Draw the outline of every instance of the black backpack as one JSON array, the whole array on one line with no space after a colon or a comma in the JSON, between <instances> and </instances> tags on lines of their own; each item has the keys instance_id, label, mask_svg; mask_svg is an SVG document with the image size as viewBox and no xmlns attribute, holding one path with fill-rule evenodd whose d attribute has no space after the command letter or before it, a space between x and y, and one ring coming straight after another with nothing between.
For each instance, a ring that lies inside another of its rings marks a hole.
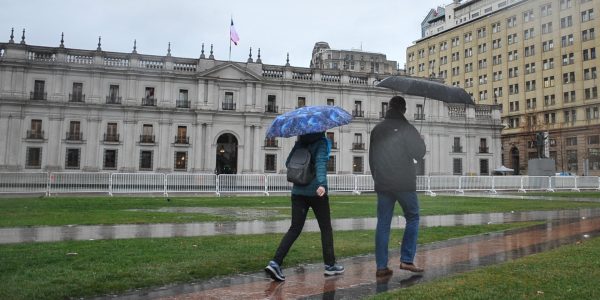
<instances>
[{"instance_id":1,"label":"black backpack","mask_svg":"<svg viewBox=\"0 0 600 300\"><path fill-rule=\"evenodd\" d=\"M308 185L314 179L316 175L311 153L307 146L309 145L302 145L294 150L287 164L286 163L287 171L287 181L302 186Z\"/></svg>"}]
</instances>

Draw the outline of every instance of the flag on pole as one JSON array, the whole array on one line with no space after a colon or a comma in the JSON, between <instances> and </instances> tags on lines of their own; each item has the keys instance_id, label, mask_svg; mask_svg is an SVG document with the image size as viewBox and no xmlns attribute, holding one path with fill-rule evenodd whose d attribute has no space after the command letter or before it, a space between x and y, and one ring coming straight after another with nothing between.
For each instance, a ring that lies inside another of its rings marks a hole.
<instances>
[{"instance_id":1,"label":"flag on pole","mask_svg":"<svg viewBox=\"0 0 600 300\"><path fill-rule=\"evenodd\" d=\"M234 24L232 19L231 18L230 33L230 40L236 45L238 45L239 39L239 37L235 29Z\"/></svg>"}]
</instances>

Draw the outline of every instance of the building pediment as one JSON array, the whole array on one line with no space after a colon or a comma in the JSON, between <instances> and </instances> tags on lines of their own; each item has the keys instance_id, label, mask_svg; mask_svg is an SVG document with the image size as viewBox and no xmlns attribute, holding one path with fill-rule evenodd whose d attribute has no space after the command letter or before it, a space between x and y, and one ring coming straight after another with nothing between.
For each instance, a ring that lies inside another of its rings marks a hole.
<instances>
[{"instance_id":1,"label":"building pediment","mask_svg":"<svg viewBox=\"0 0 600 300\"><path fill-rule=\"evenodd\" d=\"M236 80L249 81L258 81L262 80L261 76L255 72L247 68L232 62L228 62L223 64L216 66L205 71L200 74L201 77L208 77L212 78Z\"/></svg>"}]
</instances>

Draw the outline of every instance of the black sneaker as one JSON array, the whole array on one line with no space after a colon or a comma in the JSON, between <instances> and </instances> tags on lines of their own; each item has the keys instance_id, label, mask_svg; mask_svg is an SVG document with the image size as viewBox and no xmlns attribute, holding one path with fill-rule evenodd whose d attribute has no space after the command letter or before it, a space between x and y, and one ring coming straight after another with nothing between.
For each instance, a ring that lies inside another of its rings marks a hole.
<instances>
[{"instance_id":1,"label":"black sneaker","mask_svg":"<svg viewBox=\"0 0 600 300\"><path fill-rule=\"evenodd\" d=\"M336 264L332 265L325 265L325 269L324 274L328 276L338 275L344 273L344 269L345 270L343 266Z\"/></svg>"},{"instance_id":2,"label":"black sneaker","mask_svg":"<svg viewBox=\"0 0 600 300\"><path fill-rule=\"evenodd\" d=\"M280 281L285 281L285 277L282 272L280 267L279 264L274 261L270 261L268 265L265 267L265 271L273 280Z\"/></svg>"}]
</instances>

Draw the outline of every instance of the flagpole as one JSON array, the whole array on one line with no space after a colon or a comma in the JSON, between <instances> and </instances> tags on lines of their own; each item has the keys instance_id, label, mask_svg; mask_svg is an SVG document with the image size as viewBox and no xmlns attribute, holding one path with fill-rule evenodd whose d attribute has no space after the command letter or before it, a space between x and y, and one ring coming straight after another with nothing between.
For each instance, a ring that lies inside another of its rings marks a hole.
<instances>
[{"instance_id":1,"label":"flagpole","mask_svg":"<svg viewBox=\"0 0 600 300\"><path fill-rule=\"evenodd\" d=\"M230 17L230 28L229 43L229 61L231 61L231 42L232 44L231 35L231 28L232 18L232 14Z\"/></svg>"}]
</instances>

